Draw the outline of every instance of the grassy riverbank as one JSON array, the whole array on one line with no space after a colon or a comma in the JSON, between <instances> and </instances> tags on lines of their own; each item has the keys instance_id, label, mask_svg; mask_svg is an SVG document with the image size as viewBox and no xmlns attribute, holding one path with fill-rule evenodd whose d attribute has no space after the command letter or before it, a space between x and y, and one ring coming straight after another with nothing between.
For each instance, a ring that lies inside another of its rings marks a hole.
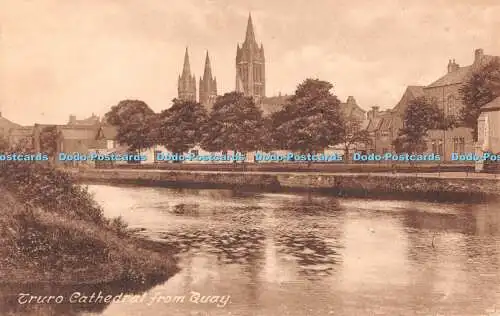
<instances>
[{"instance_id":1,"label":"grassy riverbank","mask_svg":"<svg viewBox=\"0 0 500 316\"><path fill-rule=\"evenodd\" d=\"M78 185L68 174L39 164L19 163L0 166L0 193L4 201L0 205L0 267L1 283L26 283L47 282L65 284L88 284L118 281L142 284L147 283L155 283L161 279L165 279L177 271L168 248L153 243L149 243L135 237L128 231L125 224L119 219L110 220L105 218L101 209L86 190Z\"/></svg>"}]
</instances>

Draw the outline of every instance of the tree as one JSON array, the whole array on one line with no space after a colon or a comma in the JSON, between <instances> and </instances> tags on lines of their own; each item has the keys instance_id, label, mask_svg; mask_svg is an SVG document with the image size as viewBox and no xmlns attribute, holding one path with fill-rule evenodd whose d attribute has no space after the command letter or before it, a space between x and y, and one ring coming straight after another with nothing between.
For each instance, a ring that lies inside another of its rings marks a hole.
<instances>
[{"instance_id":1,"label":"tree","mask_svg":"<svg viewBox=\"0 0 500 316\"><path fill-rule=\"evenodd\" d=\"M201 142L203 134L202 131L208 119L208 114L205 108L197 102L174 99L171 107L163 111L158 115L157 122L157 127L156 135L158 135L160 140L159 142L169 150L175 153L182 153L186 152Z\"/></svg>"},{"instance_id":2,"label":"tree","mask_svg":"<svg viewBox=\"0 0 500 316\"><path fill-rule=\"evenodd\" d=\"M328 82L315 79L306 79L303 83L299 84L295 93L283 109L273 115L274 134L274 138L280 147L302 153L311 153L322 151L330 145L338 144L341 140L342 126L342 119L339 105L340 101L329 91L334 87Z\"/></svg>"},{"instance_id":3,"label":"tree","mask_svg":"<svg viewBox=\"0 0 500 316\"><path fill-rule=\"evenodd\" d=\"M426 139L429 130L435 129L444 130L451 128L456 124L452 117L445 117L444 113L438 107L436 103L433 99L429 99L425 97L419 97L410 101L406 110L405 110L403 122L403 128L399 130L398 137L394 140L393 144L397 152L402 153L413 153L424 152L427 150Z\"/></svg>"},{"instance_id":4,"label":"tree","mask_svg":"<svg viewBox=\"0 0 500 316\"><path fill-rule=\"evenodd\" d=\"M341 126L342 128L340 136L341 140L340 144L341 143L344 147L344 152L345 162L349 162L349 158L350 150L351 146L357 144L371 144L371 139L368 131L362 128L362 121L361 121L354 117L349 116L344 119Z\"/></svg>"},{"instance_id":5,"label":"tree","mask_svg":"<svg viewBox=\"0 0 500 316\"><path fill-rule=\"evenodd\" d=\"M494 60L486 64L473 73L465 83L459 90L464 106L461 111L460 118L463 121L464 125L472 129L472 134L474 141L477 141L477 121L480 114L481 107L493 100L500 95L500 63L498 59L494 59Z\"/></svg>"},{"instance_id":6,"label":"tree","mask_svg":"<svg viewBox=\"0 0 500 316\"><path fill-rule=\"evenodd\" d=\"M0 152L6 152L10 150L11 148L10 144L7 138L0 136Z\"/></svg>"},{"instance_id":7,"label":"tree","mask_svg":"<svg viewBox=\"0 0 500 316\"><path fill-rule=\"evenodd\" d=\"M155 144L152 135L152 123L154 119L155 113L145 102L138 100L123 100L118 103L118 105L113 106L109 112L105 116L105 122L118 127L118 131L116 139L118 143L128 145L130 150L135 151L150 147Z\"/></svg>"},{"instance_id":8,"label":"tree","mask_svg":"<svg viewBox=\"0 0 500 316\"><path fill-rule=\"evenodd\" d=\"M230 92L218 97L212 109L205 129L202 143L202 147L207 150L213 152L217 151L230 150L246 152L256 150L260 148L262 144L262 136L264 128L262 113L257 107L251 97L245 97L242 93L234 92Z\"/></svg>"},{"instance_id":9,"label":"tree","mask_svg":"<svg viewBox=\"0 0 500 316\"><path fill-rule=\"evenodd\" d=\"M57 143L59 139L59 132L56 126L46 126L41 129L39 137L40 151L46 153L49 157L54 158L56 154L57 148L58 148Z\"/></svg>"}]
</instances>

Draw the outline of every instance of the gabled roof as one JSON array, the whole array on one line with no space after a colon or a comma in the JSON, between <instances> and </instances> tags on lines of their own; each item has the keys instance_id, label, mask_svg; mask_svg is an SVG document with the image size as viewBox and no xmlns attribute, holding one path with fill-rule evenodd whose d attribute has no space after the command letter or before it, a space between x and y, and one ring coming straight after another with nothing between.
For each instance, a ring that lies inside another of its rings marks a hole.
<instances>
[{"instance_id":1,"label":"gabled roof","mask_svg":"<svg viewBox=\"0 0 500 316\"><path fill-rule=\"evenodd\" d=\"M402 112L405 110L407 106L409 101L418 97L424 96L425 95L424 88L423 86L408 86L405 91L403 95L397 105L393 108L393 112Z\"/></svg>"},{"instance_id":2,"label":"gabled roof","mask_svg":"<svg viewBox=\"0 0 500 316\"><path fill-rule=\"evenodd\" d=\"M448 73L434 82L427 86L426 88L430 88L446 86L449 85L460 84L464 82L469 74L470 74L472 67L470 66L466 66L464 67L460 67L456 70Z\"/></svg>"},{"instance_id":3,"label":"gabled roof","mask_svg":"<svg viewBox=\"0 0 500 316\"><path fill-rule=\"evenodd\" d=\"M342 112L345 117L356 116L360 116L365 117L366 113L366 111L361 108L357 103L353 96L349 96L346 102L340 104L340 108Z\"/></svg>"},{"instance_id":4,"label":"gabled roof","mask_svg":"<svg viewBox=\"0 0 500 316\"><path fill-rule=\"evenodd\" d=\"M1 116L0 117L0 129L5 129L3 130L7 131L12 128L16 128L21 126L20 125L13 122Z\"/></svg>"},{"instance_id":5,"label":"gabled roof","mask_svg":"<svg viewBox=\"0 0 500 316\"><path fill-rule=\"evenodd\" d=\"M34 128L33 126L19 126L21 127L17 127L10 129L9 134L11 136L30 136L33 134Z\"/></svg>"},{"instance_id":6,"label":"gabled roof","mask_svg":"<svg viewBox=\"0 0 500 316\"><path fill-rule=\"evenodd\" d=\"M496 111L500 111L500 97L498 97L493 100L485 105L481 108L481 112L487 112Z\"/></svg>"},{"instance_id":7,"label":"gabled roof","mask_svg":"<svg viewBox=\"0 0 500 316\"><path fill-rule=\"evenodd\" d=\"M432 88L445 86L449 85L460 84L467 80L467 77L471 75L473 71L477 70L479 67L483 66L492 61L500 58L497 56L487 55L483 55L474 63L468 66L460 67L456 70L448 73L434 82L427 86L426 88Z\"/></svg>"}]
</instances>

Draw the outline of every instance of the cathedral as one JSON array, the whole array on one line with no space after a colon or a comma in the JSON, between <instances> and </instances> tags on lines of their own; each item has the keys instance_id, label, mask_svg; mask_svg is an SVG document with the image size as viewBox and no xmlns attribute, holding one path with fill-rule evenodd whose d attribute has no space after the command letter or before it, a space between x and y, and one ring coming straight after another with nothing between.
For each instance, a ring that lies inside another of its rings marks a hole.
<instances>
[{"instance_id":1,"label":"cathedral","mask_svg":"<svg viewBox=\"0 0 500 316\"><path fill-rule=\"evenodd\" d=\"M267 97L266 92L265 59L264 48L262 44L257 44L251 15L249 14L244 42L241 45L237 43L235 63L235 91L243 93L246 96L252 97L265 116L269 115L282 109L286 103L290 96L286 95L282 95ZM199 96L197 100L195 76L191 74L188 49L186 48L182 73L178 80L178 98L184 100L198 101L210 111L217 97L217 83L216 78L212 76L212 71L208 51L206 55L203 77L199 78ZM365 120L365 111L359 107L353 97L349 97L346 103L341 103L342 111L355 116L361 120Z\"/></svg>"},{"instance_id":2,"label":"cathedral","mask_svg":"<svg viewBox=\"0 0 500 316\"><path fill-rule=\"evenodd\" d=\"M262 44L258 45L255 36L253 24L251 15L249 15L247 25L245 40L241 45L237 43L236 58L236 70L235 91L243 93L246 96L252 97L261 108L269 103L279 103L282 105L286 100L286 96L266 98L265 89L265 62L264 49ZM191 74L188 49L186 48L182 73L178 79L178 98L184 100L197 101L210 110L217 96L217 84L216 77L212 76L212 70L208 51L206 55L203 77L199 78L199 90L198 101L196 92L197 89L195 76Z\"/></svg>"}]
</instances>

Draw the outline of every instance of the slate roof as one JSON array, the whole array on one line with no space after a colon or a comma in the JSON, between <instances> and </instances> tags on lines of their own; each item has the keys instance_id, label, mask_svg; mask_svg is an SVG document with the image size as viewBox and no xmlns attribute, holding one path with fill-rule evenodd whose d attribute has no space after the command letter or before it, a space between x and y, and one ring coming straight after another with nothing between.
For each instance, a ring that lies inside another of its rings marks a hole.
<instances>
[{"instance_id":1,"label":"slate roof","mask_svg":"<svg viewBox=\"0 0 500 316\"><path fill-rule=\"evenodd\" d=\"M481 112L485 112L496 111L500 110L500 97L497 97L497 98L483 106L481 109Z\"/></svg>"},{"instance_id":2,"label":"slate roof","mask_svg":"<svg viewBox=\"0 0 500 316\"><path fill-rule=\"evenodd\" d=\"M486 64L494 60L500 58L497 56L487 55L483 55L478 62L472 64L468 66L460 67L456 70L448 73L434 82L427 86L426 88L432 88L463 83L467 78L467 77L471 75L473 71Z\"/></svg>"},{"instance_id":3,"label":"slate roof","mask_svg":"<svg viewBox=\"0 0 500 316\"><path fill-rule=\"evenodd\" d=\"M20 125L13 122L1 116L0 117L0 128L5 130L6 131L7 131L12 128L22 127Z\"/></svg>"},{"instance_id":4,"label":"slate roof","mask_svg":"<svg viewBox=\"0 0 500 316\"><path fill-rule=\"evenodd\" d=\"M353 96L349 96L346 102L341 103L340 106L341 110L345 117L355 116L359 116L365 119L366 111L361 108L357 103Z\"/></svg>"},{"instance_id":5,"label":"slate roof","mask_svg":"<svg viewBox=\"0 0 500 316\"><path fill-rule=\"evenodd\" d=\"M408 103L411 100L425 95L424 88L423 86L408 86L405 91L403 95L397 105L393 108L393 112L401 112L405 110Z\"/></svg>"}]
</instances>

